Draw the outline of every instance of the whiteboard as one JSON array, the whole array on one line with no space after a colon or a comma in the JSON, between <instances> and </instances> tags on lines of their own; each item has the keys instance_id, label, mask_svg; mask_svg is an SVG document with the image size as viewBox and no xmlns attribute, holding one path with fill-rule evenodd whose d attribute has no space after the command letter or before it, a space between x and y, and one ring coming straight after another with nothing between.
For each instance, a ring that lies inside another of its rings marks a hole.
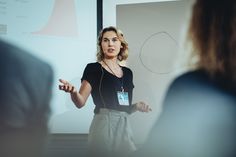
<instances>
[{"instance_id":1,"label":"whiteboard","mask_svg":"<svg viewBox=\"0 0 236 157\"><path fill-rule=\"evenodd\" d=\"M129 56L127 64L133 71L134 77L134 85L135 83L133 102L136 102L142 100L149 104L153 110L151 113L136 113L131 116L131 122L134 132L136 143L143 143L147 137L150 130L160 114L162 108L161 104L168 86L175 76L181 72L183 72L185 67L177 66L178 58L182 59L182 41L185 36L185 32L188 22L189 13L192 1L187 0L180 1L169 1L126 4L120 4L116 5L116 26L122 30L129 44Z\"/></svg>"}]
</instances>

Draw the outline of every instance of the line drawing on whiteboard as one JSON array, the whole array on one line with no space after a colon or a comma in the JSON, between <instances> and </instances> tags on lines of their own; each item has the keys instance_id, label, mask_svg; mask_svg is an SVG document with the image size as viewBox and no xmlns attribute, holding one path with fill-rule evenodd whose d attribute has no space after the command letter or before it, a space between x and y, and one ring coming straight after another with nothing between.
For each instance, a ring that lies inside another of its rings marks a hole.
<instances>
[{"instance_id":1,"label":"line drawing on whiteboard","mask_svg":"<svg viewBox=\"0 0 236 157\"><path fill-rule=\"evenodd\" d=\"M179 45L175 38L171 36L168 32L164 31L162 31L152 34L147 38L146 38L141 46L139 54L139 59L143 67L150 72L156 74L167 74L173 71L174 69L174 61L177 56L178 48L179 50Z\"/></svg>"}]
</instances>

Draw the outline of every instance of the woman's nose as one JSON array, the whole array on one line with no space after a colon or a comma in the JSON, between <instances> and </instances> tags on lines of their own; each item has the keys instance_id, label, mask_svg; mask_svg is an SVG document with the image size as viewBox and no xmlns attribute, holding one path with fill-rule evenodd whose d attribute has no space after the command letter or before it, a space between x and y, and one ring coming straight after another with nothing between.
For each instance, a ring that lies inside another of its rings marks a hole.
<instances>
[{"instance_id":1,"label":"woman's nose","mask_svg":"<svg viewBox=\"0 0 236 157\"><path fill-rule=\"evenodd\" d=\"M109 46L114 45L114 42L111 40L109 40Z\"/></svg>"}]
</instances>

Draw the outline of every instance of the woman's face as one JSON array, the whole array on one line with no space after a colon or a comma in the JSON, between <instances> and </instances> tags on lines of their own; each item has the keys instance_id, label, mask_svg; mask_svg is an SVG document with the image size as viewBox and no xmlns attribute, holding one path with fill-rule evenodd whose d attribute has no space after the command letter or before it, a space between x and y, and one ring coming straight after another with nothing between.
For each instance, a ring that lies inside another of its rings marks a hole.
<instances>
[{"instance_id":1,"label":"woman's face","mask_svg":"<svg viewBox=\"0 0 236 157\"><path fill-rule=\"evenodd\" d=\"M108 31L104 33L103 36L101 43L102 50L104 54L104 58L110 59L114 58L118 58L117 57L120 51L121 46L121 42L118 37L116 33L113 31Z\"/></svg>"}]
</instances>

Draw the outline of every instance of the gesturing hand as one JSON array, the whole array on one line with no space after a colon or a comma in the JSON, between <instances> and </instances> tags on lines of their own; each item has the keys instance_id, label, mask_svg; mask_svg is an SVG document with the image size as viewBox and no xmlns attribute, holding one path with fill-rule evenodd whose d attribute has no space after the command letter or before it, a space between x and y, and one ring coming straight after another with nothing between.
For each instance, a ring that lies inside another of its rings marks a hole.
<instances>
[{"instance_id":1,"label":"gesturing hand","mask_svg":"<svg viewBox=\"0 0 236 157\"><path fill-rule=\"evenodd\" d=\"M59 85L59 89L69 93L73 93L77 92L76 88L71 84L67 81L62 79L59 79L59 81L63 84Z\"/></svg>"},{"instance_id":2,"label":"gesturing hand","mask_svg":"<svg viewBox=\"0 0 236 157\"><path fill-rule=\"evenodd\" d=\"M135 104L136 110L140 111L141 112L147 112L152 111L152 110L149 105L148 105L145 103L141 101Z\"/></svg>"}]
</instances>

